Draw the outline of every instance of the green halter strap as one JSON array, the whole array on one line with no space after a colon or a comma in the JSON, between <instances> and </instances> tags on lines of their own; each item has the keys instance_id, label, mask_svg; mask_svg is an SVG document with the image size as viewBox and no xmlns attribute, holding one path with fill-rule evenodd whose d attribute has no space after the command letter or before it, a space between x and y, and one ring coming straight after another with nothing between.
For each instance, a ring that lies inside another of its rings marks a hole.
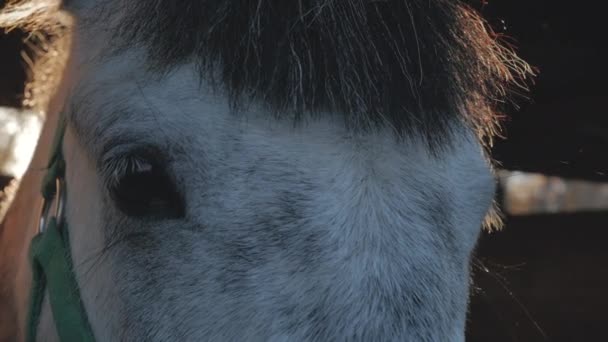
<instances>
[{"instance_id":1,"label":"green halter strap","mask_svg":"<svg viewBox=\"0 0 608 342\"><path fill-rule=\"evenodd\" d=\"M32 239L29 253L33 276L29 311L26 329L27 337L27 342L35 342L45 290L48 290L50 304L57 332L61 341L74 341L91 342L95 340L82 303L78 286L75 278L71 256L67 224L63 218L66 190L64 185L65 163L62 152L62 144L65 127L65 121L60 119L53 144L47 172L43 180L41 192L44 200L40 221L39 233ZM48 213L54 200L57 211L54 216L48 218Z\"/></svg>"}]
</instances>

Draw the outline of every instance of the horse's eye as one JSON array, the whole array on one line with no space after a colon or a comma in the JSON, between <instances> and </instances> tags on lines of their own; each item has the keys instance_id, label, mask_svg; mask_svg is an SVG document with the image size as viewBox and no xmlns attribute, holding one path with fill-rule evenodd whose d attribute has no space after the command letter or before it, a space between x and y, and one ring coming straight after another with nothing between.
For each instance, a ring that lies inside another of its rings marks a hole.
<instances>
[{"instance_id":1,"label":"horse's eye","mask_svg":"<svg viewBox=\"0 0 608 342\"><path fill-rule=\"evenodd\" d=\"M112 198L118 208L128 216L143 218L152 218L159 219L178 218L184 216L184 207L183 200L172 181L163 167L158 165L137 159L131 159L126 161L122 160L123 166L114 165L112 179L108 187Z\"/></svg>"}]
</instances>

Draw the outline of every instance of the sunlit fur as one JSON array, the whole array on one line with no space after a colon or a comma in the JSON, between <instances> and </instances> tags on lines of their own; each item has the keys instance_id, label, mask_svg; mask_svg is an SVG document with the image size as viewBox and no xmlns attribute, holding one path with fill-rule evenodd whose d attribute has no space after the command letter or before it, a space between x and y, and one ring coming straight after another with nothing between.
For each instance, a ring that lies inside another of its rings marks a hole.
<instances>
[{"instance_id":1,"label":"sunlit fur","mask_svg":"<svg viewBox=\"0 0 608 342\"><path fill-rule=\"evenodd\" d=\"M485 36L441 41L442 34L417 34L415 41L404 40L398 49L379 50L379 59L366 67L348 63L337 66L342 81L331 79L327 88L317 87L324 73L315 70L309 78L283 78L284 89L272 88L272 67L245 69L249 60L226 64L222 58L231 44L236 55L244 47L229 34L218 50L197 43L188 51L183 39L175 40L176 55L170 54L171 43L163 33L153 31L150 23L169 23L159 29L172 30L204 43L218 42L197 31L179 31L178 22L153 17L171 16L176 9L162 2L143 3L108 2L106 6L124 10L110 13L93 1L72 1L68 7L80 22L74 29L71 92L64 109L68 124L65 146L68 191L67 216L76 274L86 310L98 340L330 341L463 341L468 297L470 256L484 217L493 202L494 182L479 139L494 126L493 96L499 96L513 78L506 63L522 64L496 45L477 16L457 1L382 1L378 6L395 6L396 13L413 13L403 21L427 19L426 30L449 24L432 21L451 17L454 31ZM118 209L109 191L124 170L146 166L137 156L143 150L152 152L168 173L185 202L185 217L167 219L131 217ZM371 74L385 60L416 45L418 57L436 54L438 63L455 56L451 66L411 62L423 68L410 74L410 62L403 62L398 81L413 77L414 83L385 85L390 73ZM377 6L371 2L353 1L341 7L334 1L293 1L294 6L331 11ZM42 340L55 340L55 328L47 303L43 310L39 333ZM393 95L403 86L403 99L376 102L369 90L383 83ZM215 8L217 1L187 2L193 9ZM271 61L291 73L296 65L289 58ZM123 24L128 17L144 36L130 34ZM361 97L349 104L347 89L353 90ZM460 59L469 42L472 61ZM336 16L335 21L361 28L345 17ZM216 22L227 31L232 22L229 18ZM308 68L319 67L319 59L310 58ZM287 95L293 95L295 107L286 103ZM352 48L366 55L370 47ZM193 20L190 12L183 11L184 20ZM393 27L401 31L417 23ZM342 58L342 51L327 58ZM483 83L477 87L470 83L476 79ZM436 13L445 4L447 13ZM205 26L184 26L202 30ZM259 1L260 5L278 3ZM321 45L317 49L336 48Z\"/></svg>"}]
</instances>

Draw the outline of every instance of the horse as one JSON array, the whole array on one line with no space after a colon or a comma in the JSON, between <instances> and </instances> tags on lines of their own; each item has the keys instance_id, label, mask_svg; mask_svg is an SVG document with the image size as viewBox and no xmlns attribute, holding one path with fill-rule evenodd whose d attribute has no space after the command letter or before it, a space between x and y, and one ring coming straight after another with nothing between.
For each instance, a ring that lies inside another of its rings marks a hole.
<instances>
[{"instance_id":1,"label":"horse","mask_svg":"<svg viewBox=\"0 0 608 342\"><path fill-rule=\"evenodd\" d=\"M38 233L39 188L60 122L66 127L59 150L65 161L61 218L67 228L71 268L84 318L95 340L311 341L464 341L470 279L470 260L479 234L493 208L495 182L487 147L498 130L501 109L531 70L470 6L458 0L259 0L255 1L217 0L150 0L11 1L0 15L1 27L27 27L61 43L53 58L66 57L53 69L54 81L36 96L45 97L46 120L31 164L5 216L0 233L1 335L11 340L25 340L33 273L28 256L29 243ZM53 292L44 292L33 340L58 341L60 323L51 306Z\"/></svg>"}]
</instances>

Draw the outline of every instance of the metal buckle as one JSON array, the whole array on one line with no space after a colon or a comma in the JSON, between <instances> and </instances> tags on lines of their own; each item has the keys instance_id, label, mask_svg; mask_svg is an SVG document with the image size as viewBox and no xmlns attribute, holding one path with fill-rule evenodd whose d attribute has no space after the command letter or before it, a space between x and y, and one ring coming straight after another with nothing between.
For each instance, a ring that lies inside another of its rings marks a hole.
<instances>
[{"instance_id":1,"label":"metal buckle","mask_svg":"<svg viewBox=\"0 0 608 342\"><path fill-rule=\"evenodd\" d=\"M64 211L66 198L64 182L63 178L58 177L55 181L56 181L56 189L54 198L50 200L43 198L42 207L40 212L39 221L39 233L43 233L50 218L49 215L51 207L55 204L55 217L57 221L57 225L60 226L63 220Z\"/></svg>"}]
</instances>

